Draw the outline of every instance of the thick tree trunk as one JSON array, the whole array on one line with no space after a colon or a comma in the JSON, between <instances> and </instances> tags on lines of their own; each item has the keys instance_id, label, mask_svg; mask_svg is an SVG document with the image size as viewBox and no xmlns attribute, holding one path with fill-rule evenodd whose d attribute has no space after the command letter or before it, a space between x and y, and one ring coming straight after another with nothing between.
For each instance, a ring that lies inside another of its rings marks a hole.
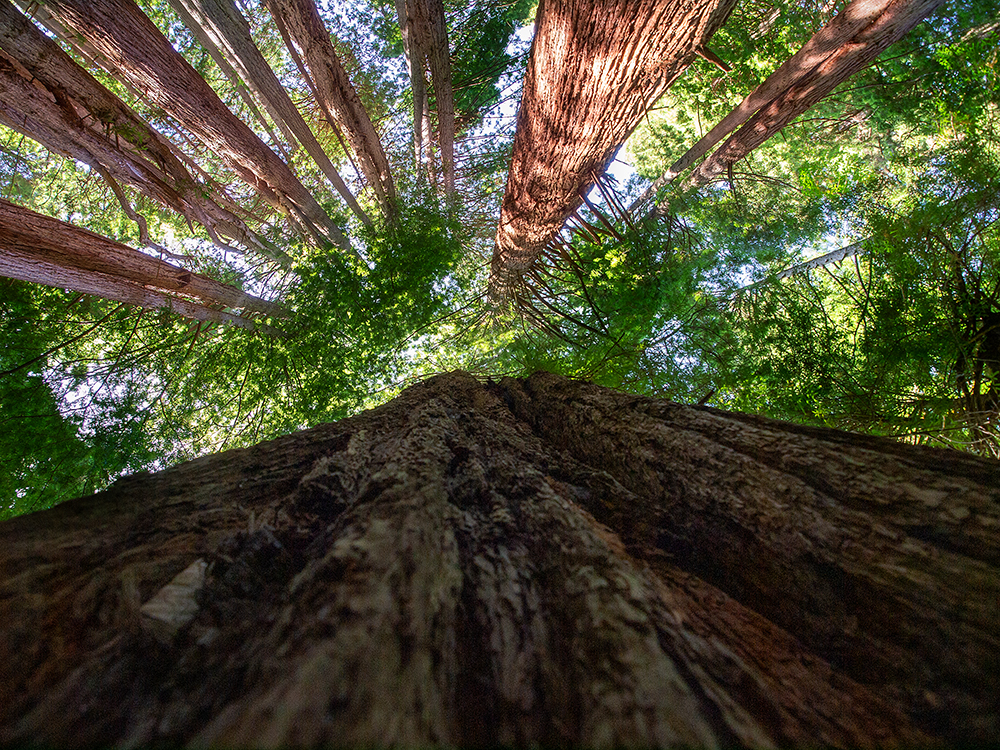
<instances>
[{"instance_id":1,"label":"thick tree trunk","mask_svg":"<svg viewBox=\"0 0 1000 750\"><path fill-rule=\"evenodd\" d=\"M727 17L736 0L543 0L538 7L535 33L525 79L512 156L491 265L490 296L495 302L504 298L581 203L581 199L652 104L663 94Z\"/></svg>"},{"instance_id":2,"label":"thick tree trunk","mask_svg":"<svg viewBox=\"0 0 1000 750\"><path fill-rule=\"evenodd\" d=\"M794 82L757 111L738 132L729 137L723 146L697 168L684 184L685 189L693 189L717 178L797 117L829 94L839 85L870 64L887 48L899 40L929 14L942 4L945 0L895 0L831 54L809 71L798 70ZM858 29L859 24L844 24L848 30Z\"/></svg>"},{"instance_id":3,"label":"thick tree trunk","mask_svg":"<svg viewBox=\"0 0 1000 750\"><path fill-rule=\"evenodd\" d=\"M340 127L357 157L361 170L372 186L384 211L388 214L394 213L395 189L388 161L379 137L332 44L330 37L313 0L267 0L266 4L275 20L297 47L308 68L309 78L318 102L332 125Z\"/></svg>"},{"instance_id":4,"label":"thick tree trunk","mask_svg":"<svg viewBox=\"0 0 1000 750\"><path fill-rule=\"evenodd\" d=\"M636 397L544 374L486 385L458 372L416 386L385 407L330 425L119 482L109 491L0 525L0 742L66 745L187 743L246 746L518 743L668 746L862 746L987 741L1000 734L1000 463L959 454Z\"/></svg>"},{"instance_id":5,"label":"thick tree trunk","mask_svg":"<svg viewBox=\"0 0 1000 750\"><path fill-rule=\"evenodd\" d=\"M274 303L249 295L234 287L154 258L130 247L89 231L37 213L0 199L0 248L8 257L8 267L17 258L30 258L45 267L61 268L85 274L91 272L157 291L173 292L196 298L198 302L277 315L282 313L280 307ZM37 278L13 277L63 287L63 282L57 279L51 282ZM76 289L81 292L96 293L86 289Z\"/></svg>"},{"instance_id":6,"label":"thick tree trunk","mask_svg":"<svg viewBox=\"0 0 1000 750\"><path fill-rule=\"evenodd\" d=\"M9 58L0 57L0 122L34 139L52 151L87 164L185 216L189 221L202 224L217 243L221 234L267 255L275 251L260 240L237 215L219 205L212 197L212 188L196 181L178 159L166 140L77 64L6 0L0 0L0 48Z\"/></svg>"},{"instance_id":7,"label":"thick tree trunk","mask_svg":"<svg viewBox=\"0 0 1000 750\"><path fill-rule=\"evenodd\" d=\"M141 92L144 97L167 112L228 163L233 170L273 206L289 216L320 242L331 241L350 252L350 243L285 163L252 132L249 127L229 111L211 88L171 45L132 0L48 0L45 7L61 23L86 39L99 51L110 72Z\"/></svg>"},{"instance_id":8,"label":"thick tree trunk","mask_svg":"<svg viewBox=\"0 0 1000 750\"><path fill-rule=\"evenodd\" d=\"M283 86L253 41L248 23L232 0L180 0L191 18L223 49L248 85L255 91L276 123L284 125L294 136L316 163L353 212L366 224L371 224L371 219L361 207L296 107Z\"/></svg>"}]
</instances>

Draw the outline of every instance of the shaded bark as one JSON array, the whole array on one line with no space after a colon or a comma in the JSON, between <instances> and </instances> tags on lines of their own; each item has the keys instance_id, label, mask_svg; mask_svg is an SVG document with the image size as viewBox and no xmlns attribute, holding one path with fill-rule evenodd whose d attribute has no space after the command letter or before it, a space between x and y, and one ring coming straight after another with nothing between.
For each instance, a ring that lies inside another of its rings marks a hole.
<instances>
[{"instance_id":1,"label":"shaded bark","mask_svg":"<svg viewBox=\"0 0 1000 750\"><path fill-rule=\"evenodd\" d=\"M867 746L989 740L999 733L1000 464L974 457L627 395L545 374L485 386L459 372L416 386L385 407L337 423L118 482L110 491L0 524L0 741L65 745L178 743L271 746L334 744L574 744L686 746Z\"/></svg>"},{"instance_id":2,"label":"shaded bark","mask_svg":"<svg viewBox=\"0 0 1000 750\"><path fill-rule=\"evenodd\" d=\"M283 124L306 150L350 208L365 223L371 225L371 219L359 204L286 91L253 41L248 23L232 0L180 0L191 17L212 39L214 43L222 47L245 81L257 94L276 123Z\"/></svg>"},{"instance_id":3,"label":"shaded bark","mask_svg":"<svg viewBox=\"0 0 1000 750\"><path fill-rule=\"evenodd\" d=\"M273 315L281 314L281 308L274 303L249 295L234 287L154 258L130 247L89 231L37 213L0 199L0 248L6 254L8 270L17 258L29 259L38 264L37 268L59 268L85 275L89 273L100 274L100 278L111 277L156 291L177 293L196 298L202 303L243 309ZM54 286L63 286L62 277L49 282L39 277L11 276ZM82 287L76 291L100 294Z\"/></svg>"},{"instance_id":4,"label":"shaded bark","mask_svg":"<svg viewBox=\"0 0 1000 750\"><path fill-rule=\"evenodd\" d=\"M227 109L212 89L170 44L132 0L105 0L95 3L85 0L49 0L45 7L62 24L88 40L101 54L101 62L111 73L135 88L147 99L167 112L217 154L244 180L275 208L290 216L302 230L321 243L330 241L349 251L350 245L343 233L331 220L286 164L273 152L240 120Z\"/></svg>"},{"instance_id":5,"label":"shaded bark","mask_svg":"<svg viewBox=\"0 0 1000 750\"><path fill-rule=\"evenodd\" d=\"M331 125L341 128L357 158L362 172L372 186L384 211L391 215L396 195L388 160L378 135L331 42L330 36L320 16L313 0L267 0L266 4L277 24L298 49L308 68L308 78L317 99Z\"/></svg>"},{"instance_id":6,"label":"shaded bark","mask_svg":"<svg viewBox=\"0 0 1000 750\"><path fill-rule=\"evenodd\" d=\"M870 64L887 48L899 40L929 14L942 4L944 0L894 0L824 60L807 72L798 71L795 81L766 105L760 107L739 131L727 139L724 145L696 169L684 184L684 189L693 189L717 178L797 117L830 93L839 85ZM844 24L845 32L860 27L862 18L856 24ZM801 61L802 68L813 58L810 54Z\"/></svg>"},{"instance_id":7,"label":"shaded bark","mask_svg":"<svg viewBox=\"0 0 1000 750\"><path fill-rule=\"evenodd\" d=\"M582 202L582 198L653 103L664 93L726 18L735 0L602 0L593 3L576 0L542 0L537 11L535 33L525 79L512 156L491 265L490 296L495 302L503 299Z\"/></svg>"},{"instance_id":8,"label":"shaded bark","mask_svg":"<svg viewBox=\"0 0 1000 750\"><path fill-rule=\"evenodd\" d=\"M214 241L221 244L220 234L262 253L281 256L257 236L242 219L216 202L211 187L195 180L179 160L167 140L78 65L6 0L0 0L0 49L10 57L0 57L0 122L40 142L49 150L87 164L183 215L189 221L204 225Z\"/></svg>"}]
</instances>

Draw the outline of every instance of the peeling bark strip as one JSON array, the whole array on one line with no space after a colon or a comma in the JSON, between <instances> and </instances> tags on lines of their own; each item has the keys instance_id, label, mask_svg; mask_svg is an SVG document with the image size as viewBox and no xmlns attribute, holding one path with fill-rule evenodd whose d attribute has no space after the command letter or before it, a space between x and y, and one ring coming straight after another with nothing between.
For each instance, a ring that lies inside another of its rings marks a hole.
<instances>
[{"instance_id":1,"label":"peeling bark strip","mask_svg":"<svg viewBox=\"0 0 1000 750\"><path fill-rule=\"evenodd\" d=\"M1000 733L1000 533L1000 463L965 455L632 396L546 374L484 386L465 373L452 373L415 386L386 406L341 422L121 481L108 491L0 524L0 743L71 746L172 744L239 746L494 744L765 747L796 746L862 747L987 742Z\"/></svg>"},{"instance_id":2,"label":"peeling bark strip","mask_svg":"<svg viewBox=\"0 0 1000 750\"><path fill-rule=\"evenodd\" d=\"M73 269L79 272L93 272L158 290L181 293L198 299L204 303L256 311L273 315L282 314L278 305L247 294L234 287L162 261L95 233L37 213L0 199L0 249L59 268ZM48 283L39 279L23 279ZM88 293L100 293L79 289ZM63 285L59 282L50 285Z\"/></svg>"},{"instance_id":3,"label":"peeling bark strip","mask_svg":"<svg viewBox=\"0 0 1000 750\"><path fill-rule=\"evenodd\" d=\"M211 188L196 181L176 157L168 142L128 107L78 65L6 0L0 2L0 122L38 141L49 150L90 165L183 215L189 221L204 225L213 241L221 244L220 234L265 254L274 254L237 216L214 201Z\"/></svg>"},{"instance_id":4,"label":"peeling bark strip","mask_svg":"<svg viewBox=\"0 0 1000 750\"><path fill-rule=\"evenodd\" d=\"M350 208L365 223L371 225L371 219L361 207L283 87L252 39L249 25L232 0L180 0L191 17L211 38L214 43L223 48L244 79L256 92L276 123L283 124L306 150Z\"/></svg>"},{"instance_id":5,"label":"peeling bark strip","mask_svg":"<svg viewBox=\"0 0 1000 750\"><path fill-rule=\"evenodd\" d=\"M684 184L685 189L693 189L717 178L797 117L830 93L838 85L869 65L887 48L896 42L944 2L944 0L894 0L881 14L807 74L801 76L789 87L766 106L761 107L753 117L719 149L696 169Z\"/></svg>"},{"instance_id":6,"label":"peeling bark strip","mask_svg":"<svg viewBox=\"0 0 1000 750\"><path fill-rule=\"evenodd\" d=\"M277 23L296 45L308 68L310 82L318 102L332 125L338 126L344 133L359 162L361 170L375 191L383 211L390 214L395 212L391 205L395 200L396 194L387 157L373 124L334 48L327 30L313 0L266 0L266 5Z\"/></svg>"},{"instance_id":7,"label":"peeling bark strip","mask_svg":"<svg viewBox=\"0 0 1000 750\"><path fill-rule=\"evenodd\" d=\"M644 191L629 208L632 213L659 190L704 156L724 138L745 122L756 112L803 78L882 14L891 4L892 0L854 0L809 39L800 50L782 64L763 82Z\"/></svg>"},{"instance_id":8,"label":"peeling bark strip","mask_svg":"<svg viewBox=\"0 0 1000 750\"><path fill-rule=\"evenodd\" d=\"M509 175L503 200L491 270L491 297L500 300L561 228L567 217L581 205L582 197L647 111L687 66L728 15L736 0L542 0L537 12L535 33L525 79Z\"/></svg>"},{"instance_id":9,"label":"peeling bark strip","mask_svg":"<svg viewBox=\"0 0 1000 750\"><path fill-rule=\"evenodd\" d=\"M141 92L144 97L167 112L228 163L235 172L275 208L288 215L319 242L331 241L350 252L349 242L287 165L256 136L247 125L229 111L211 88L171 45L132 0L46 0L46 9L62 24L83 37L98 50L109 72Z\"/></svg>"}]
</instances>

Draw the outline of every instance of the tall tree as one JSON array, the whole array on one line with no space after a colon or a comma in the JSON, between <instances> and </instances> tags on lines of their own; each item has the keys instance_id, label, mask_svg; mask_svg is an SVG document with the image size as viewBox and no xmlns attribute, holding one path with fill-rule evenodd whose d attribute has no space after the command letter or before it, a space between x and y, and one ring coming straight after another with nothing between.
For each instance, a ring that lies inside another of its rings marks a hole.
<instances>
[{"instance_id":1,"label":"tall tree","mask_svg":"<svg viewBox=\"0 0 1000 750\"><path fill-rule=\"evenodd\" d=\"M325 115L332 126L340 128L358 159L362 171L375 191L383 210L391 213L396 194L389 163L377 132L334 48L327 30L313 0L267 0L267 6L283 34L299 50L308 70L307 78Z\"/></svg>"},{"instance_id":2,"label":"tall tree","mask_svg":"<svg viewBox=\"0 0 1000 750\"><path fill-rule=\"evenodd\" d=\"M415 146L418 160L429 169L433 169L431 153L432 139L429 116L429 101L425 76L429 71L434 92L444 185L445 192L453 193L455 189L454 143L455 137L455 108L447 25L442 0L397 0L396 5L405 55L408 63L413 94Z\"/></svg>"},{"instance_id":3,"label":"tall tree","mask_svg":"<svg viewBox=\"0 0 1000 750\"><path fill-rule=\"evenodd\" d=\"M258 95L275 121L283 124L303 146L354 213L368 225L372 221L359 204L275 74L254 42L247 21L232 0L178 0L190 16L218 46L222 47L243 78Z\"/></svg>"},{"instance_id":4,"label":"tall tree","mask_svg":"<svg viewBox=\"0 0 1000 750\"><path fill-rule=\"evenodd\" d=\"M238 289L157 259L104 237L28 210L0 199L0 274L12 278L66 288L144 307L172 307L181 314L198 320L225 321L253 329L253 321L208 306L213 305L272 314L280 314L280 308L275 304L247 294Z\"/></svg>"},{"instance_id":5,"label":"tall tree","mask_svg":"<svg viewBox=\"0 0 1000 750\"><path fill-rule=\"evenodd\" d=\"M261 240L235 213L219 204L224 202L213 187L196 180L177 156L177 152L165 138L78 65L56 43L43 34L7 1L0 3L0 46L14 61L0 60L0 122L37 140L52 151L87 164L101 172L112 185L121 181L184 216L188 221L203 224L214 241L221 244L220 234L268 255L281 254ZM126 211L139 223L144 241L149 241L144 219L125 204Z\"/></svg>"},{"instance_id":6,"label":"tall tree","mask_svg":"<svg viewBox=\"0 0 1000 750\"><path fill-rule=\"evenodd\" d=\"M7 743L104 744L120 742L237 745L562 743L758 747L768 746L966 743L989 740L1000 730L998 638L1000 471L995 461L621 394L550 375L486 385L458 372L415 387L387 406L345 421L119 483L106 493L0 524L0 685L0 739Z\"/></svg>"},{"instance_id":7,"label":"tall tree","mask_svg":"<svg viewBox=\"0 0 1000 750\"><path fill-rule=\"evenodd\" d=\"M226 161L242 179L259 192L272 206L289 215L309 234L322 241L331 241L349 250L350 243L288 166L253 133L248 126L230 112L207 83L181 56L132 0L114 0L97 4L80 0L54 0L45 6L60 22L92 42L102 55L102 62L112 74L123 79L172 116Z\"/></svg>"},{"instance_id":8,"label":"tall tree","mask_svg":"<svg viewBox=\"0 0 1000 750\"><path fill-rule=\"evenodd\" d=\"M546 0L538 6L535 34L525 79L509 174L503 200L491 266L490 293L495 300L502 300L583 200L584 195L649 108L677 78L725 20L735 2L715 0L621 2L617 0L587 3L570 0Z\"/></svg>"}]
</instances>

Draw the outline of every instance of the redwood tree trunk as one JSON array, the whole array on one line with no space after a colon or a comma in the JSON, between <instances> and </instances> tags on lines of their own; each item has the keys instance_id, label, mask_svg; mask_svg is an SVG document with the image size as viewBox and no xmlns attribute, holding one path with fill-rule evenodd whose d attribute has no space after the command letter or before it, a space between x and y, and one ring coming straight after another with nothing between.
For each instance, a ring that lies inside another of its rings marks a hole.
<instances>
[{"instance_id":1,"label":"redwood tree trunk","mask_svg":"<svg viewBox=\"0 0 1000 750\"><path fill-rule=\"evenodd\" d=\"M88 41L98 50L110 72L141 92L147 99L167 112L228 163L231 168L274 207L289 215L306 231L322 242L324 238L350 251L349 242L287 165L257 137L249 127L229 111L211 88L171 45L132 0L48 0L45 7L61 23Z\"/></svg>"},{"instance_id":2,"label":"redwood tree trunk","mask_svg":"<svg viewBox=\"0 0 1000 750\"><path fill-rule=\"evenodd\" d=\"M988 741L1000 733L1000 570L1000 463L975 457L627 395L545 374L484 385L462 372L417 385L386 406L344 421L119 482L106 492L0 524L0 742L66 745L184 743L238 746L537 743L663 746L860 746Z\"/></svg>"},{"instance_id":3,"label":"redwood tree trunk","mask_svg":"<svg viewBox=\"0 0 1000 750\"><path fill-rule=\"evenodd\" d=\"M662 95L725 20L736 0L542 0L537 11L535 34L525 78L509 174L503 200L491 269L490 294L495 301L506 297L512 285L528 270L574 210L649 108Z\"/></svg>"},{"instance_id":4,"label":"redwood tree trunk","mask_svg":"<svg viewBox=\"0 0 1000 750\"><path fill-rule=\"evenodd\" d=\"M869 23L856 32L831 54L808 71L798 70L794 81L765 105L758 101L760 108L739 131L728 138L724 144L695 170L685 183L685 189L694 189L719 177L797 117L828 95L839 85L868 66L887 48L901 39L915 26L942 4L945 0L893 0ZM845 23L842 28L846 33L862 25ZM696 152L682 167L692 163L700 154ZM801 62L806 63L813 56L806 56ZM740 118L746 114L738 109ZM771 91L766 80L764 87ZM717 135L722 136L721 126ZM776 76L783 72L780 68Z\"/></svg>"},{"instance_id":5,"label":"redwood tree trunk","mask_svg":"<svg viewBox=\"0 0 1000 750\"><path fill-rule=\"evenodd\" d=\"M198 303L246 309L274 315L282 313L277 304L249 295L235 287L163 261L105 237L0 199L0 251L6 258L6 276L56 286L67 286L86 293L101 293L87 289L66 285L63 276L49 280L38 276L38 269L47 268L73 270L76 275L72 278L82 278L80 274L99 274L93 278L109 278L144 287L155 292L173 292L196 298ZM18 258L35 265L34 276L14 275L9 271L18 264Z\"/></svg>"},{"instance_id":6,"label":"redwood tree trunk","mask_svg":"<svg viewBox=\"0 0 1000 750\"><path fill-rule=\"evenodd\" d=\"M341 128L358 159L362 171L372 186L384 211L390 215L394 213L395 189L388 160L376 130L334 48L327 30L313 0L266 0L266 4L277 24L300 51L308 68L309 78L318 102L331 124Z\"/></svg>"}]
</instances>

